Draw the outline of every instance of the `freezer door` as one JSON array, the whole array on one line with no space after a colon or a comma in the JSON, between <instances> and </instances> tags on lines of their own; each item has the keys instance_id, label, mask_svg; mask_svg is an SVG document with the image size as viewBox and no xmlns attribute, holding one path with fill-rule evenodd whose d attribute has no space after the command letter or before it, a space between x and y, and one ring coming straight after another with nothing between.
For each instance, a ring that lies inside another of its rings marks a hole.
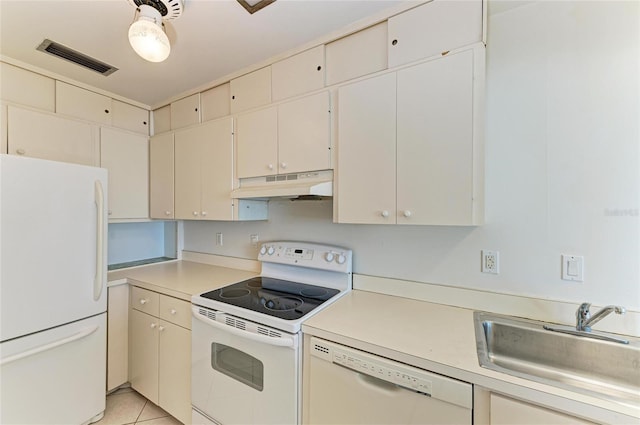
<instances>
[{"instance_id":1,"label":"freezer door","mask_svg":"<svg viewBox=\"0 0 640 425\"><path fill-rule=\"evenodd\" d=\"M106 215L107 171L100 168L0 154L0 342L67 323L106 311Z\"/></svg>"},{"instance_id":2,"label":"freezer door","mask_svg":"<svg viewBox=\"0 0 640 425\"><path fill-rule=\"evenodd\" d=\"M0 424L82 424L104 413L105 407L106 313L50 330L0 343Z\"/></svg>"}]
</instances>

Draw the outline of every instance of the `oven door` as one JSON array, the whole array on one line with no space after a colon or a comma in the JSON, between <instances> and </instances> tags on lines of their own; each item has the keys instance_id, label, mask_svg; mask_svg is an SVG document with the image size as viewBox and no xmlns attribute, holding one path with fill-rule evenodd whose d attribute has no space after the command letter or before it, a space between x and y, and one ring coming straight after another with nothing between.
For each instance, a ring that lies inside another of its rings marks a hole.
<instances>
[{"instance_id":1,"label":"oven door","mask_svg":"<svg viewBox=\"0 0 640 425\"><path fill-rule=\"evenodd\" d=\"M300 376L298 372L300 363L299 336L263 326L219 312L194 305L192 311L192 403L195 408L218 423L226 425L235 424L298 424Z\"/></svg>"}]
</instances>

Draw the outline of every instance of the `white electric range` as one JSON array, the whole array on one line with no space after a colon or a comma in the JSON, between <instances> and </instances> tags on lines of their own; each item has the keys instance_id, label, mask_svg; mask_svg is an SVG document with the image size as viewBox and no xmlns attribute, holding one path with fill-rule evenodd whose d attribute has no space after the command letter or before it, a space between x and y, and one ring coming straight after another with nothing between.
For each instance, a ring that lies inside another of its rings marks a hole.
<instances>
[{"instance_id":1,"label":"white electric range","mask_svg":"<svg viewBox=\"0 0 640 425\"><path fill-rule=\"evenodd\" d=\"M262 271L260 276L192 297L192 387L193 423L246 424L300 424L302 338L300 329L303 321L330 304L350 290L352 286L352 250L339 247L305 242L282 242L263 243L258 258L262 265Z\"/></svg>"}]
</instances>

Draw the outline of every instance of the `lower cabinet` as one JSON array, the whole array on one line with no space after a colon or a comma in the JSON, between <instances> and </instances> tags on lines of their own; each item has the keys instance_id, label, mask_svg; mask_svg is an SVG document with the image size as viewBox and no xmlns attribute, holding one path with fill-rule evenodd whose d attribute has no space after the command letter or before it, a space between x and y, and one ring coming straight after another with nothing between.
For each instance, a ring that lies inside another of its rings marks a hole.
<instances>
[{"instance_id":1,"label":"lower cabinet","mask_svg":"<svg viewBox=\"0 0 640 425\"><path fill-rule=\"evenodd\" d=\"M490 425L526 425L549 424L594 424L595 422L588 421L577 417L525 402L517 400L504 396L493 393L490 396Z\"/></svg>"},{"instance_id":2,"label":"lower cabinet","mask_svg":"<svg viewBox=\"0 0 640 425\"><path fill-rule=\"evenodd\" d=\"M128 381L128 327L129 305L129 286L126 284L108 287L107 328L107 391L111 391L124 384Z\"/></svg>"},{"instance_id":3,"label":"lower cabinet","mask_svg":"<svg viewBox=\"0 0 640 425\"><path fill-rule=\"evenodd\" d=\"M191 351L190 306L188 302L133 286L131 292L131 305L129 325L129 380L133 388L151 401L165 410L177 419L186 424L191 422Z\"/></svg>"}]
</instances>

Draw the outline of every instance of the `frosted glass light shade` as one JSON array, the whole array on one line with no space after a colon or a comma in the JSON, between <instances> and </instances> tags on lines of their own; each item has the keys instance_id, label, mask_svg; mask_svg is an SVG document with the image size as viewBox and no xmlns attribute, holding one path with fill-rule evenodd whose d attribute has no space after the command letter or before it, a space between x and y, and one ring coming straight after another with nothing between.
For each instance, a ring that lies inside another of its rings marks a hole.
<instances>
[{"instance_id":1,"label":"frosted glass light shade","mask_svg":"<svg viewBox=\"0 0 640 425\"><path fill-rule=\"evenodd\" d=\"M128 32L129 41L132 47L137 54L144 59L151 62L162 62L170 55L170 42L161 25L162 20L159 12L153 7L146 5L141 5L139 9L139 16L131 25Z\"/></svg>"}]
</instances>

